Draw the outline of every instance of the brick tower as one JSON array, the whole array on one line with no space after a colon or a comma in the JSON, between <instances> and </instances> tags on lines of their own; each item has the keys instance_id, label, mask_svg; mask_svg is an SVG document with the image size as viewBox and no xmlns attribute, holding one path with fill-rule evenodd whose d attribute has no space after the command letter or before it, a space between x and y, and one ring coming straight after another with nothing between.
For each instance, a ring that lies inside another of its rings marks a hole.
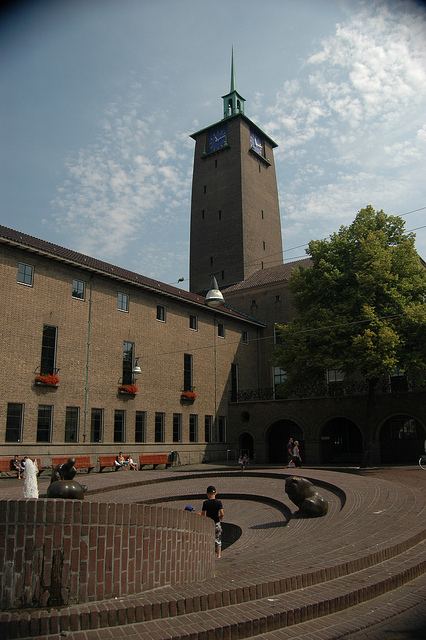
<instances>
[{"instance_id":1,"label":"brick tower","mask_svg":"<svg viewBox=\"0 0 426 640\"><path fill-rule=\"evenodd\" d=\"M221 289L243 280L255 270L282 264L282 240L277 186L273 152L277 144L244 114L244 98L237 92L235 78L233 52L232 52L230 92L222 97L224 110L221 120L191 135L195 142L191 211L190 256L190 291L203 294L209 289L211 276L215 275Z\"/></svg>"}]
</instances>

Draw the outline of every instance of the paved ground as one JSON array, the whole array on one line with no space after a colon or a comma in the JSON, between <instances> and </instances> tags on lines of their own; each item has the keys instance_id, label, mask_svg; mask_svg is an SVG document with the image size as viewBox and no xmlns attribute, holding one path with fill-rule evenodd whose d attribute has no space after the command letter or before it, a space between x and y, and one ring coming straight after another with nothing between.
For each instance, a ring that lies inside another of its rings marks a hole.
<instances>
[{"instance_id":1,"label":"paved ground","mask_svg":"<svg viewBox=\"0 0 426 640\"><path fill-rule=\"evenodd\" d=\"M319 548L325 559L329 546L333 546L333 561L341 561L349 555L365 548L376 548L381 543L367 523L369 517L373 527L380 517L379 536L395 541L420 517L424 520L424 493L420 490L426 486L426 472L416 466L373 469L351 476L327 469L302 469L299 474L322 483L320 490L330 503L327 528L322 520L291 520L291 527L287 527L291 511L296 510L283 491L283 479L290 470L273 467L250 468L248 473L240 473L225 465L200 465L163 470L133 472L127 471L79 474L77 480L88 485L87 500L130 502L147 501L163 506L182 509L186 504L192 504L196 510L200 509L207 484L213 481L224 501L226 520L241 528L244 535L225 550L216 571L218 581L243 581L249 573L272 580L282 574L282 560L291 553L292 558L285 564L289 571L303 563L314 566ZM426 638L426 576L422 576L400 588L341 612L311 621L262 634L262 640L282 640L286 638L352 638L356 640L389 640ZM118 637L148 638L135 624L92 631L68 633L68 637L87 640ZM22 481L9 478L0 480L0 499L22 497ZM354 522L353 513L359 513L360 505L366 501L370 507L365 513L365 522ZM343 509L342 496L332 488L344 483L348 500ZM49 481L46 471L39 481L40 495L45 494ZM406 524L397 523L393 518L396 513L405 513ZM334 538L328 542L321 539L325 531ZM312 540L313 554L306 547L305 540ZM388 610L388 619L382 623L383 615ZM260 499L268 495L268 503ZM341 559L338 552L339 544L342 550Z\"/></svg>"}]
</instances>

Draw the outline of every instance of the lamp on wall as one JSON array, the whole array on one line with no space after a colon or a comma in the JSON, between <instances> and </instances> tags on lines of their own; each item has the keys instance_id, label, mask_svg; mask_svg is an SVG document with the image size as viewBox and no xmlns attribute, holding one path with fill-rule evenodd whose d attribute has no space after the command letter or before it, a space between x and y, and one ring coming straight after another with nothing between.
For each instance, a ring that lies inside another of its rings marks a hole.
<instances>
[{"instance_id":1,"label":"lamp on wall","mask_svg":"<svg viewBox=\"0 0 426 640\"><path fill-rule=\"evenodd\" d=\"M218 287L218 285L215 277L212 276L210 287L210 289L207 293L206 298L205 296L205 301L207 305L213 307L217 307L221 305L225 302L224 298Z\"/></svg>"},{"instance_id":2,"label":"lamp on wall","mask_svg":"<svg viewBox=\"0 0 426 640\"><path fill-rule=\"evenodd\" d=\"M135 359L135 363L133 368L132 371L133 374L141 374L142 372L142 371L139 365L139 359L137 356Z\"/></svg>"}]
</instances>

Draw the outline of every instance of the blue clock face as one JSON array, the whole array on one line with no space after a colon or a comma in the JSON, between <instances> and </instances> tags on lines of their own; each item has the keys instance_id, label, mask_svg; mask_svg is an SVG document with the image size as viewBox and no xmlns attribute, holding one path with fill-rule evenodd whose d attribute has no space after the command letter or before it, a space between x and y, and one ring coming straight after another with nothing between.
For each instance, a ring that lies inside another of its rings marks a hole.
<instances>
[{"instance_id":1,"label":"blue clock face","mask_svg":"<svg viewBox=\"0 0 426 640\"><path fill-rule=\"evenodd\" d=\"M250 133L250 137L251 145L254 150L261 155L263 155L263 143L261 137L257 134L255 132L251 131Z\"/></svg>"},{"instance_id":2,"label":"blue clock face","mask_svg":"<svg viewBox=\"0 0 426 640\"><path fill-rule=\"evenodd\" d=\"M209 133L209 151L213 151L219 149L227 144L227 127L221 127Z\"/></svg>"}]
</instances>

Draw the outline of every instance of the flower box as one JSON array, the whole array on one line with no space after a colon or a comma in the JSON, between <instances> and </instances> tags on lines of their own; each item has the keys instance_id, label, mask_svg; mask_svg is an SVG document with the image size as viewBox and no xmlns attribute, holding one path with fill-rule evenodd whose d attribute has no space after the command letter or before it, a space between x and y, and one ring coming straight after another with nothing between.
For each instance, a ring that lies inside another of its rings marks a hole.
<instances>
[{"instance_id":1,"label":"flower box","mask_svg":"<svg viewBox=\"0 0 426 640\"><path fill-rule=\"evenodd\" d=\"M52 387L56 387L60 381L59 377L55 374L40 374L35 376L35 384L40 385L42 385Z\"/></svg>"},{"instance_id":2,"label":"flower box","mask_svg":"<svg viewBox=\"0 0 426 640\"><path fill-rule=\"evenodd\" d=\"M131 384L129 385L119 385L118 390L119 393L122 394L134 395L138 392L138 388L135 384Z\"/></svg>"},{"instance_id":3,"label":"flower box","mask_svg":"<svg viewBox=\"0 0 426 640\"><path fill-rule=\"evenodd\" d=\"M197 397L196 393L192 391L187 390L182 392L181 393L181 402L188 403L193 403Z\"/></svg>"}]
</instances>

